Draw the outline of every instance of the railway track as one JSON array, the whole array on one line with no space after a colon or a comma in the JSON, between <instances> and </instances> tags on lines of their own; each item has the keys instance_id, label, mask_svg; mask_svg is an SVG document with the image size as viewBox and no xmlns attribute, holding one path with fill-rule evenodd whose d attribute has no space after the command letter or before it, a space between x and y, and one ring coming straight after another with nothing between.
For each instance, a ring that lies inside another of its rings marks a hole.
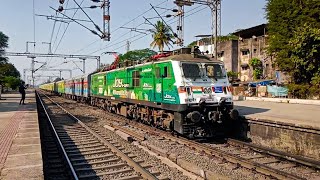
<instances>
[{"instance_id":1,"label":"railway track","mask_svg":"<svg viewBox=\"0 0 320 180\"><path fill-rule=\"evenodd\" d=\"M157 179L161 172L151 172L147 170L153 168L148 165L140 165L145 162L134 160L135 156L129 153L130 151L124 153L124 149L116 140L107 138L98 134L95 130L91 129L78 119L51 99L45 95L37 93L39 97L41 104L45 110L51 125L61 147L65 158L68 163L73 179L119 179L123 180L128 179Z\"/></svg>"},{"instance_id":2,"label":"railway track","mask_svg":"<svg viewBox=\"0 0 320 180\"><path fill-rule=\"evenodd\" d=\"M180 137L173 136L169 133L147 126L139 124L134 124L128 123L132 127L122 127L114 124L113 127L119 129L132 136L137 140L142 140L142 138L147 139L142 134L148 133L162 138L156 138L156 141L167 141L166 144L170 144L169 149L175 149L175 145L177 145L177 149L181 144L199 152L204 153L222 162L229 162L233 164L237 167L243 167L260 173L273 178L282 179L320 179L320 162L311 159L294 156L286 153L253 145L236 140L230 139L225 143L201 143ZM138 131L141 130L140 134L132 128L136 128ZM160 142L157 142L153 145L156 145Z\"/></svg>"},{"instance_id":3,"label":"railway track","mask_svg":"<svg viewBox=\"0 0 320 180\"><path fill-rule=\"evenodd\" d=\"M223 162L231 163L238 167L243 167L270 177L280 179L315 179L320 178L319 169L319 162L310 159L293 156L279 152L275 150L262 148L262 147L255 146L234 140L230 140L228 143L222 144L212 144L195 142L181 137L175 137L170 133L142 124L131 121L122 116L106 112L106 118L109 122L109 125L130 135L139 141L149 140L146 134L150 136L156 136L158 141L168 141L174 142L177 144L186 146L199 152L204 153L211 157L216 158ZM174 143L170 143L171 148L175 148ZM117 124L113 123L117 121Z\"/></svg>"}]
</instances>

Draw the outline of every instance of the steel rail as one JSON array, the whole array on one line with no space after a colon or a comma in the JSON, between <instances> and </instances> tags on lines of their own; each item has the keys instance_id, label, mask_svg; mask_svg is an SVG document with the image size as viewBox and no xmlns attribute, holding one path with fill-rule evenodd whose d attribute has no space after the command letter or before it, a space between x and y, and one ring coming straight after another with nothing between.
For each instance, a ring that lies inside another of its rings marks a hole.
<instances>
[{"instance_id":1,"label":"steel rail","mask_svg":"<svg viewBox=\"0 0 320 180\"><path fill-rule=\"evenodd\" d=\"M295 162L301 164L311 167L315 168L320 169L320 162L312 159L300 156L294 155L280 151L264 147L259 146L254 144L252 144L234 139L228 139L228 143L229 142L233 144L238 145L245 147L249 147L256 151L278 157L283 158L289 161Z\"/></svg>"},{"instance_id":2,"label":"steel rail","mask_svg":"<svg viewBox=\"0 0 320 180\"><path fill-rule=\"evenodd\" d=\"M241 117L246 118L243 121L248 123L262 125L279 128L291 130L303 132L314 134L316 134L320 135L320 128L313 127L309 127L305 126L298 127L288 124L280 122L273 122L269 120L253 118L243 117L243 116Z\"/></svg>"},{"instance_id":3,"label":"steel rail","mask_svg":"<svg viewBox=\"0 0 320 180\"><path fill-rule=\"evenodd\" d=\"M60 105L53 100L45 94L42 94L47 98L54 104L58 106L60 108L69 116L76 121L89 132L97 138L104 144L110 148L110 150L117 154L120 157L125 161L137 172L144 178L150 180L157 180L158 178L156 177L140 165L134 161L134 160L124 153L112 144L106 140L90 128L80 120L65 109Z\"/></svg>"},{"instance_id":4,"label":"steel rail","mask_svg":"<svg viewBox=\"0 0 320 180\"><path fill-rule=\"evenodd\" d=\"M143 124L137 123L129 123L134 126L138 126L148 132L151 132L158 133L158 135L170 140L178 142L187 146L193 149L204 152L212 156L213 156L226 160L231 163L241 165L241 166L249 169L253 169L256 171L265 175L269 175L279 179L293 179L298 180L305 179L298 176L287 173L260 163L250 161L246 159L218 149L215 149L206 145L193 141L187 139L182 137L176 137L169 133L165 131L157 129L154 128ZM127 118L120 116L119 115L107 112L109 114L120 119L126 120L127 122ZM127 132L131 130L126 130ZM134 136L133 132L132 135ZM306 164L308 163L303 163Z\"/></svg>"},{"instance_id":5,"label":"steel rail","mask_svg":"<svg viewBox=\"0 0 320 180\"><path fill-rule=\"evenodd\" d=\"M304 178L285 172L279 170L265 165L260 163L250 161L246 159L218 149L215 149L206 145L193 141L187 139L182 137L178 137L172 136L172 134L168 132L158 129L139 123L133 122L124 117L117 114L111 113L106 111L106 113L114 118L121 119L125 121L131 125L138 127L145 130L145 131L150 132L158 133L158 135L171 140L178 142L187 146L193 149L204 152L208 154L228 161L229 162L236 164L249 169L253 169L256 171L265 175L269 175L279 179L294 179L299 180ZM290 159L291 154L287 160L293 161L294 158ZM307 162L303 163L297 162L301 164L307 165ZM131 136L135 136L135 133L130 133ZM131 130L126 130L128 134ZM139 135L136 139L140 139Z\"/></svg>"},{"instance_id":6,"label":"steel rail","mask_svg":"<svg viewBox=\"0 0 320 180\"><path fill-rule=\"evenodd\" d=\"M42 99L41 98L38 92L37 91L35 92L44 111L48 119L48 121L53 132L57 141L58 141L59 146L63 153L63 155L65 159L67 162L69 168L71 172L72 176L75 180L79 180L78 176L75 171L73 166L64 148L56 131L49 115L46 109Z\"/></svg>"}]
</instances>

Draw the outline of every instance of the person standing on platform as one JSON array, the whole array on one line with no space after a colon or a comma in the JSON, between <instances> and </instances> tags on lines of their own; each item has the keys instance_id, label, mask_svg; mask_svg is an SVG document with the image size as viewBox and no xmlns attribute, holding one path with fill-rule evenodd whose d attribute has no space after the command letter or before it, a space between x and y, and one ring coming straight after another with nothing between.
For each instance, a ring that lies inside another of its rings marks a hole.
<instances>
[{"instance_id":1,"label":"person standing on platform","mask_svg":"<svg viewBox=\"0 0 320 180\"><path fill-rule=\"evenodd\" d=\"M19 104L21 105L21 102L24 106L25 105L24 100L25 100L25 96L26 94L25 89L28 89L24 86L24 82L22 82L19 87L19 91L21 95L21 99Z\"/></svg>"}]
</instances>

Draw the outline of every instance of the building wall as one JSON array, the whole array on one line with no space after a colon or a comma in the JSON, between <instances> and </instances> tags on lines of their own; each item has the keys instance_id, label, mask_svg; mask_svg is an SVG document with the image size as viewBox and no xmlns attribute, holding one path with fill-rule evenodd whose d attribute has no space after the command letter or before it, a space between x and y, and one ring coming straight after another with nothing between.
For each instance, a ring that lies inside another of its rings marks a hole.
<instances>
[{"instance_id":1,"label":"building wall","mask_svg":"<svg viewBox=\"0 0 320 180\"><path fill-rule=\"evenodd\" d=\"M272 58L267 55L266 49L268 45L267 36L263 35L261 36L254 37L248 38L239 38L239 40L233 40L221 42L218 43L218 59L224 62L227 71L240 72L240 77L241 81L253 81L253 70L250 68L249 63L250 59L254 58L258 58L262 61L263 69L263 76L267 78L275 78L275 71L272 65ZM210 43L204 42L198 42L197 44L202 52L206 52L208 50L208 54L212 56L212 48Z\"/></svg>"},{"instance_id":2,"label":"building wall","mask_svg":"<svg viewBox=\"0 0 320 180\"><path fill-rule=\"evenodd\" d=\"M272 66L272 58L267 55L266 49L268 45L267 43L267 39L265 36L261 36L255 37L244 39L239 38L238 45L239 49L238 53L239 55L238 61L239 65L239 70L237 71L241 72L241 73L240 77L241 81L252 81L253 79L253 71L254 70L249 67L249 63L250 59L254 58L258 58L262 61L263 69L263 76L271 78L275 75L274 74Z\"/></svg>"},{"instance_id":3,"label":"building wall","mask_svg":"<svg viewBox=\"0 0 320 180\"><path fill-rule=\"evenodd\" d=\"M219 42L218 45L218 60L219 60L223 61L227 70L227 71L231 71L238 72L238 42L235 40L231 40L233 41L227 41ZM208 49L208 53L211 57L212 53L212 49L213 47L209 44L199 43L198 41L199 48L201 52L206 52Z\"/></svg>"},{"instance_id":4,"label":"building wall","mask_svg":"<svg viewBox=\"0 0 320 180\"><path fill-rule=\"evenodd\" d=\"M220 60L224 62L226 70L228 71L232 71L237 72L238 70L238 49L238 42L235 40L230 40L232 41L228 41L220 42L218 44L218 60Z\"/></svg>"}]
</instances>

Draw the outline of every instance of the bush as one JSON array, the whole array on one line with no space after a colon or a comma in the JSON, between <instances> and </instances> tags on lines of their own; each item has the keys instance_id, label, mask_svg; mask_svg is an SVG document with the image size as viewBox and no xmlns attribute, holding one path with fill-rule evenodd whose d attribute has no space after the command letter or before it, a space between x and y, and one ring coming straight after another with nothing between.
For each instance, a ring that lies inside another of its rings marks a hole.
<instances>
[{"instance_id":1,"label":"bush","mask_svg":"<svg viewBox=\"0 0 320 180\"><path fill-rule=\"evenodd\" d=\"M320 99L320 89L319 85L311 84L289 84L288 87L288 91L289 95L293 98L304 99Z\"/></svg>"},{"instance_id":2,"label":"bush","mask_svg":"<svg viewBox=\"0 0 320 180\"><path fill-rule=\"evenodd\" d=\"M260 59L256 58L252 58L249 62L249 64L252 68L253 70L253 74L254 80L260 79L261 76L263 72L262 69L262 61L261 63Z\"/></svg>"}]
</instances>

